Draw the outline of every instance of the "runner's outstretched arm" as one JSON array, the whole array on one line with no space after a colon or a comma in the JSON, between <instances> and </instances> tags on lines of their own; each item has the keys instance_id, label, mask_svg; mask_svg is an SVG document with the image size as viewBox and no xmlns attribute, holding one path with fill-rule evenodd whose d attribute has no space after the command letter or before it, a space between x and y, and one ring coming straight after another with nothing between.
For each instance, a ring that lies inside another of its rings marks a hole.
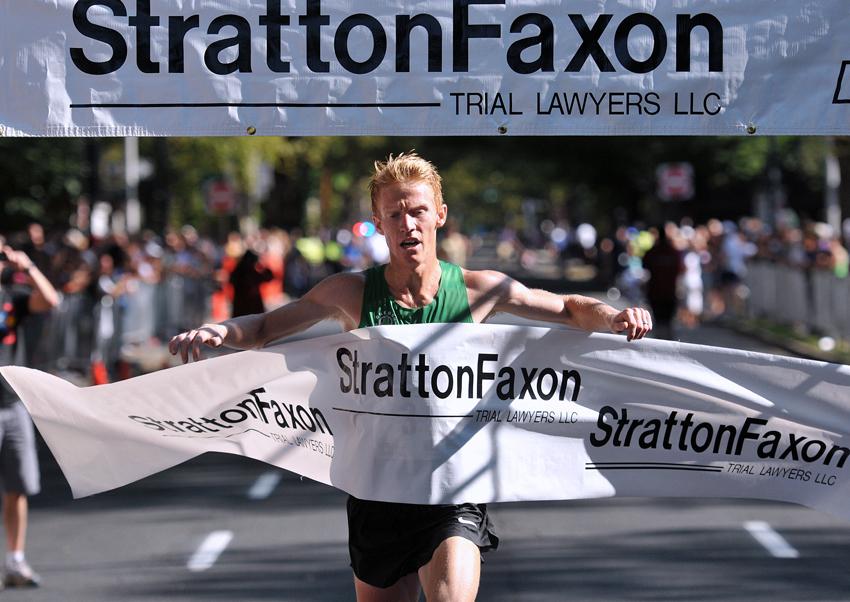
<instances>
[{"instance_id":1,"label":"runner's outstretched arm","mask_svg":"<svg viewBox=\"0 0 850 602\"><path fill-rule=\"evenodd\" d=\"M356 326L359 316L364 278L358 274L338 274L322 280L300 299L268 312L237 317L218 323L208 323L173 337L169 343L169 352L175 355L179 353L184 363L188 362L190 352L195 362L200 359L202 346L217 348L223 346L239 349L256 349L283 337L300 332L325 319L336 319L347 329Z\"/></svg>"},{"instance_id":2,"label":"runner's outstretched arm","mask_svg":"<svg viewBox=\"0 0 850 602\"><path fill-rule=\"evenodd\" d=\"M464 276L469 292L473 314L482 322L495 313L508 313L532 320L562 324L590 331L607 331L626 334L628 340L643 338L653 328L649 312L643 308L633 307L620 311L599 300L581 295L558 295L541 289L530 289L502 273L494 271L465 271Z\"/></svg>"}]
</instances>

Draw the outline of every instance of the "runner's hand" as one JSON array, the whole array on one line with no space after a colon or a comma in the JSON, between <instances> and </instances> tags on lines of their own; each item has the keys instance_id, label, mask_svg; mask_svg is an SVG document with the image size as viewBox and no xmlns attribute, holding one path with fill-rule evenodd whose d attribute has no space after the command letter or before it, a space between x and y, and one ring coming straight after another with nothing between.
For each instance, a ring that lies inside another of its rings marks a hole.
<instances>
[{"instance_id":1,"label":"runner's hand","mask_svg":"<svg viewBox=\"0 0 850 602\"><path fill-rule=\"evenodd\" d=\"M191 348L192 357L194 361L199 361L201 357L201 346L206 345L213 348L217 348L222 346L228 331L227 327L221 324L204 324L198 328L175 336L170 341L168 347L170 353L174 355L179 353L184 364L189 361L189 352Z\"/></svg>"},{"instance_id":2,"label":"runner's hand","mask_svg":"<svg viewBox=\"0 0 850 602\"><path fill-rule=\"evenodd\" d=\"M649 313L646 309L635 307L630 307L613 316L610 328L613 333L625 333L628 341L642 338L652 330L652 321Z\"/></svg>"}]
</instances>

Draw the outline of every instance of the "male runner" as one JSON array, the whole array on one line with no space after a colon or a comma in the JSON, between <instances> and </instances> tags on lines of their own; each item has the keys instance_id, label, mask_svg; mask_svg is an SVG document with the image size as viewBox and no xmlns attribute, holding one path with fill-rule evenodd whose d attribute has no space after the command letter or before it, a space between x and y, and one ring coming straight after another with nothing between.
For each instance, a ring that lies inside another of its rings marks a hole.
<instances>
[{"instance_id":1,"label":"male runner","mask_svg":"<svg viewBox=\"0 0 850 602\"><path fill-rule=\"evenodd\" d=\"M651 328L650 313L638 307L619 311L595 299L576 295L559 296L542 290L532 290L496 271L468 271L437 259L437 230L445 224L448 210L442 199L441 180L434 165L411 152L376 163L370 186L374 222L390 248L390 263L357 273L336 274L322 281L300 299L270 312L240 317L217 324L207 324L172 338L169 347L172 354L180 353L185 363L190 356L200 360L201 345L258 348L326 319L337 319L345 330L382 324L410 324L444 322L482 322L496 313L507 312L522 317L573 326L590 331L602 330L626 333L629 340L642 338ZM481 552L498 546L484 505L428 506L367 501L348 498L349 544L357 599L361 602L418 601L420 583L429 602L474 600L479 586Z\"/></svg>"}]
</instances>

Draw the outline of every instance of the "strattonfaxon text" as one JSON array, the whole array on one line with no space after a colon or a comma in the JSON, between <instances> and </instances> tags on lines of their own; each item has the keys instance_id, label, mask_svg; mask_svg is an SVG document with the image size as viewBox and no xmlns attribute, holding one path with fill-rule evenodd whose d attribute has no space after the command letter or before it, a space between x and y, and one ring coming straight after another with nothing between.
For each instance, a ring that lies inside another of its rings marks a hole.
<instances>
[{"instance_id":1,"label":"strattonfaxon text","mask_svg":"<svg viewBox=\"0 0 850 602\"><path fill-rule=\"evenodd\" d=\"M152 14L150 0L138 0L134 3L117 0L76 0L72 13L73 25L82 36L99 43L69 48L74 67L90 75L110 74L124 67L132 49L140 73L184 73L187 37L205 33L204 67L215 75L253 72L252 47L256 47L253 28L258 26L265 43L267 68L273 73L330 73L332 64L352 74L369 74L385 64L399 74L427 66L428 72L444 72L443 37L450 36L451 72L469 72L471 55L490 57L495 47L493 40L503 40L507 67L519 75L555 71L555 61L569 61L564 72L579 72L589 63L602 72L650 73L663 64L670 46L675 46L675 72L690 72L694 47L707 47L707 65L709 72L723 72L724 30L721 21L711 13L676 14L669 24L647 12L633 12L621 15L605 13L590 15L570 13L572 2L562 1L563 12L551 17L537 12L519 14L508 23L498 22L506 13L506 0L454 0L450 21L429 13L382 15L383 20L366 13L347 14L338 23L323 11L322 0L299 0L291 14L284 14L281 0L267 0L263 14L216 14L211 9L202 14ZM629 42L648 33L651 42L636 55ZM283 55L289 48L303 49L304 64L293 64L293 56ZM366 44L351 42L356 29L360 41L371 37L371 51L364 57ZM189 12L197 3L173 3ZM167 56L154 56L155 48L167 48ZM128 5L135 4L135 14L129 14ZM561 6L547 6L548 11L558 11ZM388 59L390 40L395 46ZM426 51L416 55L411 49Z\"/></svg>"}]
</instances>

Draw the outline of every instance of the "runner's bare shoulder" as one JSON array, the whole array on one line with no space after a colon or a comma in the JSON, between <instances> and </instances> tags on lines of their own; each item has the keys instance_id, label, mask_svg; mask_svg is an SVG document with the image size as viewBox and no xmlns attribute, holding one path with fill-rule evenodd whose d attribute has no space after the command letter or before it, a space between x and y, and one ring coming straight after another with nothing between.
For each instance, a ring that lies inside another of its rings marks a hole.
<instances>
[{"instance_id":1,"label":"runner's bare shoulder","mask_svg":"<svg viewBox=\"0 0 850 602\"><path fill-rule=\"evenodd\" d=\"M491 270L469 270L463 269L463 276L474 321L482 322L498 311L499 307L509 299L512 287L517 282L502 272Z\"/></svg>"}]
</instances>

